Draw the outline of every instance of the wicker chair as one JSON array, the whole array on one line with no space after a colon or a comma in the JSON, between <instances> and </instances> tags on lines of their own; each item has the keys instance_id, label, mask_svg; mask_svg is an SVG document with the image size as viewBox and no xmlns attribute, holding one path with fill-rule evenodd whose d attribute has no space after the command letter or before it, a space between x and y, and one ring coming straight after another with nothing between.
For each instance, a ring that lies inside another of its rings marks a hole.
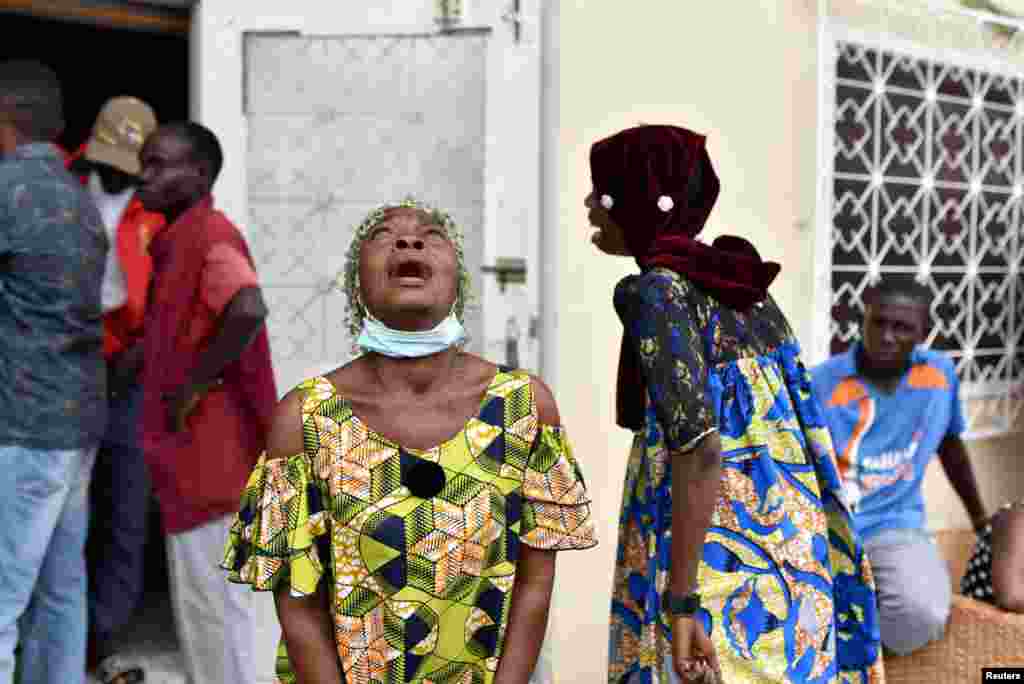
<instances>
[{"instance_id":1,"label":"wicker chair","mask_svg":"<svg viewBox=\"0 0 1024 684\"><path fill-rule=\"evenodd\" d=\"M890 684L902 684L914 682L933 684L981 682L981 668L1005 666L1024 667L1024 614L1012 614L959 594L959 583L973 549L974 535L970 530L950 530L937 533L937 540L944 556L949 563L954 592L951 615L944 638L908 656L885 655L886 681Z\"/></svg>"}]
</instances>

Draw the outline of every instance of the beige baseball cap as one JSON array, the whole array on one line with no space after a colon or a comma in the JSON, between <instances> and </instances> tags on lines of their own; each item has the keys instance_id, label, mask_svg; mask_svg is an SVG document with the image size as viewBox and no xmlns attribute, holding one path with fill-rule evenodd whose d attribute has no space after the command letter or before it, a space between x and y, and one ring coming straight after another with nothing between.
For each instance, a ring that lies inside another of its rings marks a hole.
<instances>
[{"instance_id":1,"label":"beige baseball cap","mask_svg":"<svg viewBox=\"0 0 1024 684\"><path fill-rule=\"evenodd\" d=\"M157 119L151 107L135 97L123 96L110 99L101 109L84 153L84 158L89 161L106 164L126 173L137 176L141 173L139 154L145 141L157 128Z\"/></svg>"}]
</instances>

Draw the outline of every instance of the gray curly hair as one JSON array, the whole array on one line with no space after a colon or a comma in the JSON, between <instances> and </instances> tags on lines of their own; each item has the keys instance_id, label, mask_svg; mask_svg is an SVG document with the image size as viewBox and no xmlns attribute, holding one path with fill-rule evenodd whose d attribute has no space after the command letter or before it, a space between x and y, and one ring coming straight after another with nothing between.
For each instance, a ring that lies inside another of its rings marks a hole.
<instances>
[{"instance_id":1,"label":"gray curly hair","mask_svg":"<svg viewBox=\"0 0 1024 684\"><path fill-rule=\"evenodd\" d=\"M343 271L336 280L336 285L345 293L347 300L346 320L349 332L353 340L353 349L357 354L362 351L355 341L361 332L367 311L360 297L359 267L362 245L376 227L384 221L388 211L403 208L415 209L426 213L436 225L441 226L456 251L458 280L454 312L460 322L464 321L466 307L472 299L471 279L465 263L464 235L448 213L412 197L408 197L399 202L384 204L372 210L356 228L347 252Z\"/></svg>"}]
</instances>

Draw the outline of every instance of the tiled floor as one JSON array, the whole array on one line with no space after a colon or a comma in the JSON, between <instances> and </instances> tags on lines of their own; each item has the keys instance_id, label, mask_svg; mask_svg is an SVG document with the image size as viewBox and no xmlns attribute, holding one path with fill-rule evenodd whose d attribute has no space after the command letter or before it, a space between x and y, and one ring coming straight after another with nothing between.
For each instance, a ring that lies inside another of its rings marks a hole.
<instances>
[{"instance_id":1,"label":"tiled floor","mask_svg":"<svg viewBox=\"0 0 1024 684\"><path fill-rule=\"evenodd\" d=\"M147 546L145 564L145 592L131 621L121 632L119 654L128 666L141 666L146 676L145 684L185 684L186 680L181 656L176 636L169 592L164 539L159 532L159 519L153 515L152 530ZM269 684L272 678L276 645L279 637L272 597L266 594L256 594L254 602L255 639L257 644L271 644L270 648L258 648L254 654L258 676L255 684ZM99 684L95 678L89 678L87 684Z\"/></svg>"},{"instance_id":2,"label":"tiled floor","mask_svg":"<svg viewBox=\"0 0 1024 684\"><path fill-rule=\"evenodd\" d=\"M149 592L145 597L131 624L125 629L121 638L119 653L128 665L141 666L146 674L146 684L185 684L185 678L174 630L169 596L162 592ZM87 684L97 684L99 680L90 677Z\"/></svg>"}]
</instances>

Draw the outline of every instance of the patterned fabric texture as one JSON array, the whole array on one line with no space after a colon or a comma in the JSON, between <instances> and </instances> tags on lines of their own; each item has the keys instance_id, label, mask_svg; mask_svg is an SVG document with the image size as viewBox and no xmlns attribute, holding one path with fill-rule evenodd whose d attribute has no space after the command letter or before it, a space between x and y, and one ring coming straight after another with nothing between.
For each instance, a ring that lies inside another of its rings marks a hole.
<instances>
[{"instance_id":1,"label":"patterned fabric texture","mask_svg":"<svg viewBox=\"0 0 1024 684\"><path fill-rule=\"evenodd\" d=\"M999 513L1015 509L1024 511L1024 499L1003 504L984 527L978 532L975 546L964 575L961 579L961 594L965 595L980 601L995 604L995 600L992 573L992 538L993 534L992 521Z\"/></svg>"},{"instance_id":2,"label":"patterned fabric texture","mask_svg":"<svg viewBox=\"0 0 1024 684\"><path fill-rule=\"evenodd\" d=\"M329 586L338 655L348 684L388 684L401 682L487 684L493 679L502 650L521 543L543 550L587 549L596 543L583 477L562 428L540 424L528 374L501 369L490 384L479 411L456 436L428 451L407 449L378 434L362 423L328 380L319 377L303 383L304 453L281 459L261 459L247 485L222 565L233 582L251 584L255 590L273 590L285 582L294 596L312 595L322 581ZM429 499L413 495L408 484L423 471L423 462L438 464L445 474L439 493ZM282 640L277 659L278 683L289 684L296 681Z\"/></svg>"},{"instance_id":3,"label":"patterned fabric texture","mask_svg":"<svg viewBox=\"0 0 1024 684\"><path fill-rule=\"evenodd\" d=\"M102 353L103 341L101 287L109 244L100 214L84 189L64 168L58 149L51 144L33 143L19 146L8 156L0 156L0 406L6 407L0 425L0 443L45 451L90 448L100 443L107 421L106 371Z\"/></svg>"},{"instance_id":4,"label":"patterned fabric texture","mask_svg":"<svg viewBox=\"0 0 1024 684\"><path fill-rule=\"evenodd\" d=\"M990 522L978 534L974 550L968 564L964 575L961 579L961 593L977 600L994 603L994 595L992 578L991 574L992 570L992 528Z\"/></svg>"},{"instance_id":5,"label":"patterned fabric texture","mask_svg":"<svg viewBox=\"0 0 1024 684\"><path fill-rule=\"evenodd\" d=\"M639 351L648 392L646 428L636 436L628 464L621 516L611 615L609 682L616 684L666 684L677 681L671 665L671 622L659 608L669 577L672 530L672 452L682 459L708 431L719 430L722 442L723 470L721 488L697 575L703 605L699 616L716 647L725 680L731 684L758 682L882 682L883 676L875 592L870 568L843 503L833 447L788 323L771 299L748 315L725 309L673 271L654 269L626 279L616 288L615 304L632 342Z\"/></svg>"}]
</instances>

